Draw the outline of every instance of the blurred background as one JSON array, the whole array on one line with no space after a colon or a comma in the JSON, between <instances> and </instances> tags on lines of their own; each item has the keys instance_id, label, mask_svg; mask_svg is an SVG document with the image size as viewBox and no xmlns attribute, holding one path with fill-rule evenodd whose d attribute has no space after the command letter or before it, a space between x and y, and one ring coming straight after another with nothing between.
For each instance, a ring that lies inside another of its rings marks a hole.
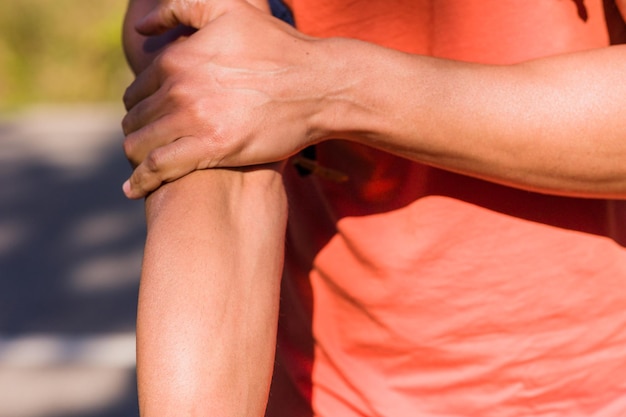
<instances>
[{"instance_id":1,"label":"blurred background","mask_svg":"<svg viewBox=\"0 0 626 417\"><path fill-rule=\"evenodd\" d=\"M134 370L134 322L144 229L142 202L126 201L121 192L121 184L130 172L122 151L120 121L124 113L119 99L132 77L124 62L120 40L120 27L127 0L1 0L0 5L0 417L123 417L138 416Z\"/></svg>"}]
</instances>

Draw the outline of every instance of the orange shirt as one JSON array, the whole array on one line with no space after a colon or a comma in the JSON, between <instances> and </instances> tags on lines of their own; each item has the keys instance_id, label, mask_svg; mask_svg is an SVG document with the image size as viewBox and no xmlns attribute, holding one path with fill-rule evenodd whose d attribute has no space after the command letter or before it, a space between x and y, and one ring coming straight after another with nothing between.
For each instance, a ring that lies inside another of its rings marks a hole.
<instances>
[{"instance_id":1,"label":"orange shirt","mask_svg":"<svg viewBox=\"0 0 626 417\"><path fill-rule=\"evenodd\" d=\"M624 202L548 196L519 190L431 168L352 143L331 140L316 147L320 164L347 172L351 181L339 184L289 171L285 179L290 199L290 215L278 341L277 366L268 415L296 417L433 417L437 416L492 417L626 417L626 250L613 239L625 243ZM602 1L425 0L290 0L297 28L312 35L354 37L409 52L479 62L506 64L547 55L608 45Z\"/></svg>"}]
</instances>

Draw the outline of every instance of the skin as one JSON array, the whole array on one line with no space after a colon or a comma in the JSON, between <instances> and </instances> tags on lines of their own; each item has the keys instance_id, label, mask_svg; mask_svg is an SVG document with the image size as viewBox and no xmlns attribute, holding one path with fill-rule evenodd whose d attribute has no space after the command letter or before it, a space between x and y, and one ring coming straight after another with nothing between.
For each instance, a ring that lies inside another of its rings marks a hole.
<instances>
[{"instance_id":1,"label":"skin","mask_svg":"<svg viewBox=\"0 0 626 417\"><path fill-rule=\"evenodd\" d=\"M123 122L126 154L138 166L124 188L127 197L137 198L196 169L230 166L245 166L282 160L309 145L331 138L350 140L434 166L525 189L562 195L596 197L626 197L626 144L623 140L626 124L622 111L626 94L622 68L626 65L626 46L617 46L503 66L481 65L409 55L354 40L309 38L238 0L229 0L210 7L196 35L163 53L128 89L124 100L129 111ZM139 28L148 34L164 28L149 20ZM177 10L178 2L162 2L162 8ZM170 12L189 25L182 12ZM618 3L622 11L626 8L623 0ZM231 34L226 40L219 33Z\"/></svg>"},{"instance_id":2,"label":"skin","mask_svg":"<svg viewBox=\"0 0 626 417\"><path fill-rule=\"evenodd\" d=\"M127 155L137 168L123 189L129 198L139 198L153 191L146 200L148 232L138 312L138 373L141 416L193 415L263 416L271 372L286 204L278 167L272 166L252 170L198 169L253 165L281 160L306 146L333 137L359 142L426 163L523 188L566 195L623 197L626 192L622 139L626 127L619 114L626 96L621 78L625 51L617 47L500 67L470 64L407 55L357 41L341 39L316 40L301 34L239 0L205 1L134 0L129 11L125 36L129 60L139 74L124 96L129 113L123 122ZM181 22L200 30L189 38L181 37L167 49L146 53L135 27L143 34L158 35ZM525 114L524 120L516 120L511 114ZM467 110L483 109L479 116ZM492 85L486 92L476 86ZM578 85L581 76L588 81Z\"/></svg>"},{"instance_id":3,"label":"skin","mask_svg":"<svg viewBox=\"0 0 626 417\"><path fill-rule=\"evenodd\" d=\"M137 326L137 367L139 398L141 416L263 416L267 400L273 365L282 256L285 204L280 177L273 172L261 170L245 173L217 170L190 174L189 178L167 185L149 197L146 205L149 230L141 279Z\"/></svg>"},{"instance_id":4,"label":"skin","mask_svg":"<svg viewBox=\"0 0 626 417\"><path fill-rule=\"evenodd\" d=\"M263 416L272 375L286 213L286 202L279 166L266 166L255 169L199 171L158 189L146 199L146 217L148 229L139 295L137 327L137 367L140 416ZM186 38L169 35L151 40L153 51L147 53L144 44L146 39L133 30L134 23L157 3L151 0L135 0L130 3L125 23L124 40L129 63L139 74L167 44L180 42Z\"/></svg>"}]
</instances>

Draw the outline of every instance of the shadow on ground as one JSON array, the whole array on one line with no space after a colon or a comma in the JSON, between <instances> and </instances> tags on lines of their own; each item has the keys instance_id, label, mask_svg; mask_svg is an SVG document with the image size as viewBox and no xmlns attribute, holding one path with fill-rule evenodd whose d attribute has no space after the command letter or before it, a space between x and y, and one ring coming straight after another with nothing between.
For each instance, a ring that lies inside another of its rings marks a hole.
<instances>
[{"instance_id":1,"label":"shadow on ground","mask_svg":"<svg viewBox=\"0 0 626 417\"><path fill-rule=\"evenodd\" d=\"M32 391L47 370L50 382L71 386L73 371L83 386L98 385L93 378L112 372L121 378L116 385L125 385L124 393L111 397L107 404L91 399L92 408L63 406L61 396L47 400L53 405L40 417L120 417L137 415L134 371L127 366L112 371L101 364L73 363L70 351L61 359L51 358L42 346L41 356L48 355L38 380L36 352L33 367L23 363L16 365L2 356L12 341L27 335L39 334L52 335L60 340L79 337L87 338L113 334L133 334L140 264L145 231L142 202L126 201L121 192L121 184L130 171L122 152L119 122L122 112L117 106L81 106L69 108L38 108L0 120L0 339L0 386L5 376L23 369L10 379L24 385L22 391ZM39 417L33 404L41 399L34 394L24 397L23 413L18 403L9 408L0 393L0 417L8 416L2 410L17 410L20 417ZM93 369L91 380L85 375ZM50 369L56 369L59 374L49 373Z\"/></svg>"}]
</instances>

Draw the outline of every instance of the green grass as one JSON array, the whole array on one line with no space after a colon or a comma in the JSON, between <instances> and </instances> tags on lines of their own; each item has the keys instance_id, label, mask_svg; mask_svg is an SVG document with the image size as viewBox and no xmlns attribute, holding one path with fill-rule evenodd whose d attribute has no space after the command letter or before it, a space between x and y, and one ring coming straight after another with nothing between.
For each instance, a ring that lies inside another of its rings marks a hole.
<instances>
[{"instance_id":1,"label":"green grass","mask_svg":"<svg viewBox=\"0 0 626 417\"><path fill-rule=\"evenodd\" d=\"M0 5L0 110L15 109L32 103L65 102L87 102L119 100L124 88L133 79L126 66L121 47L121 24L127 0L1 0Z\"/></svg>"}]
</instances>

